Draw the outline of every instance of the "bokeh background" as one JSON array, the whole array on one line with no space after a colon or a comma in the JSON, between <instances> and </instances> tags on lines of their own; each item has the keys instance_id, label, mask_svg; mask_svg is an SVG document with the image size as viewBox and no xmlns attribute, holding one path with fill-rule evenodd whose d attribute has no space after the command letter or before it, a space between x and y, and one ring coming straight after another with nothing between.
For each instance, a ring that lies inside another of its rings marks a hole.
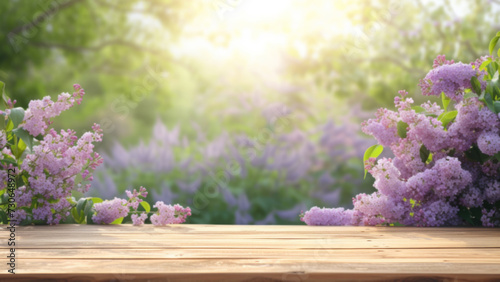
<instances>
[{"instance_id":1,"label":"bokeh background","mask_svg":"<svg viewBox=\"0 0 500 282\"><path fill-rule=\"evenodd\" d=\"M54 120L56 128L73 128L81 135L96 121L104 128L104 142L95 148L104 155L105 164L97 170L89 195L110 199L142 185L150 190L149 200L188 205L194 210L189 223L252 224L300 224L298 215L313 206L328 207L352 207L351 198L358 193L374 191L372 177L363 178L362 156L365 149L375 143L361 133L359 124L380 107L393 108L393 99L399 89L407 89L418 104L429 99L420 95L417 85L431 67L435 55L442 54L457 61L468 62L486 54L488 41L500 28L500 0L456 0L452 1L408 0L271 0L6 0L0 2L0 80L6 82L8 95L17 100L19 106L26 107L30 100L72 91L73 82L81 84L87 92L83 103Z\"/></svg>"}]
</instances>

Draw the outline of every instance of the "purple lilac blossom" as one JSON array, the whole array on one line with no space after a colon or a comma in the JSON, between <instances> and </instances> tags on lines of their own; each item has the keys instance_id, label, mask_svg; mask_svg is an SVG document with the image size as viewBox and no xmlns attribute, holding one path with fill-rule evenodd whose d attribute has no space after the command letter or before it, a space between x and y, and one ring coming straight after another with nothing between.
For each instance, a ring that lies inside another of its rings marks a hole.
<instances>
[{"instance_id":1,"label":"purple lilac blossom","mask_svg":"<svg viewBox=\"0 0 500 282\"><path fill-rule=\"evenodd\" d=\"M127 205L127 200L118 198L115 197L113 200L107 200L101 203L94 204L95 213L92 217L92 220L97 224L110 224L117 219L127 216L129 212L129 208Z\"/></svg>"},{"instance_id":2,"label":"purple lilac blossom","mask_svg":"<svg viewBox=\"0 0 500 282\"><path fill-rule=\"evenodd\" d=\"M477 72L471 64L456 63L454 64L444 64L433 69L428 73L424 79L420 81L419 85L421 88L423 95L430 95L439 96L443 93L452 100L459 102L463 99L463 94L465 89L471 89L471 78L477 75ZM484 80L480 80L483 89L487 86Z\"/></svg>"},{"instance_id":3,"label":"purple lilac blossom","mask_svg":"<svg viewBox=\"0 0 500 282\"><path fill-rule=\"evenodd\" d=\"M150 219L152 223L156 226L163 226L169 224L179 224L184 223L187 217L191 215L191 211L189 207L185 208L177 204L173 206L169 205L165 205L162 201L158 201L153 207L157 208L159 210L152 215Z\"/></svg>"}]
</instances>

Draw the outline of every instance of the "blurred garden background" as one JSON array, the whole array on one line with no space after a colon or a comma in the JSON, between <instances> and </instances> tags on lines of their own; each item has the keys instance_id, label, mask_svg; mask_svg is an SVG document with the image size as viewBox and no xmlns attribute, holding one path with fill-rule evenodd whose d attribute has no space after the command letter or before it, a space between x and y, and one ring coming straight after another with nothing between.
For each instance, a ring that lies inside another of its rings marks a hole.
<instances>
[{"instance_id":1,"label":"blurred garden background","mask_svg":"<svg viewBox=\"0 0 500 282\"><path fill-rule=\"evenodd\" d=\"M191 206L193 213L189 223L258 224L299 224L299 214L313 206L328 207L352 207L351 198L358 193L374 191L372 177L364 177L362 158L365 149L376 143L360 133L360 122L371 117L378 107L393 107L393 99L399 89L407 89L419 104L424 101L418 94L418 82L432 66L433 59L439 54L467 63L487 53L488 42L500 28L500 0L419 1L375 0L192 0L6 0L0 2L0 81L6 82L8 95L26 108L30 100L72 91L72 84L79 83L87 90L83 103L54 120L57 128L73 128L80 134L90 129L95 121L104 128L104 142L96 149L104 155L105 163L96 172L89 195L111 199L141 185L150 189L149 200Z\"/></svg>"}]
</instances>

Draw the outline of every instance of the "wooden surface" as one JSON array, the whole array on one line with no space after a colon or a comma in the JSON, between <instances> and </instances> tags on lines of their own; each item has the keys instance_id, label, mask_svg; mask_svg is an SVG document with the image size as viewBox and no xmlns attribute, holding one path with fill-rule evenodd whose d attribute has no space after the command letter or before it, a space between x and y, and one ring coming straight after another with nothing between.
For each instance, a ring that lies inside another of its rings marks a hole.
<instances>
[{"instance_id":1,"label":"wooden surface","mask_svg":"<svg viewBox=\"0 0 500 282\"><path fill-rule=\"evenodd\" d=\"M174 225L165 227L120 225L105 226L91 225L29 226L16 228L16 275L8 274L6 264L9 251L7 244L8 230L3 224L0 235L2 240L0 247L3 260L0 281L22 280L29 281L34 278L87 281L100 280L126 281L132 279L167 281L308 281L357 280L361 279L377 281L440 281L444 279L451 281L500 281L500 229L470 228L347 227L293 226L184 225Z\"/></svg>"}]
</instances>

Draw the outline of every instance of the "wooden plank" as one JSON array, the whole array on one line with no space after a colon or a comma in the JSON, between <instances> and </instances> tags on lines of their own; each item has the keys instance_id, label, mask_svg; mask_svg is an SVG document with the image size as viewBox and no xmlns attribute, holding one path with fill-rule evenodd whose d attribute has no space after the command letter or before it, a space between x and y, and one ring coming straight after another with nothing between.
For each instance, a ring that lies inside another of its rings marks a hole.
<instances>
[{"instance_id":1,"label":"wooden plank","mask_svg":"<svg viewBox=\"0 0 500 282\"><path fill-rule=\"evenodd\" d=\"M346 239L342 238L338 239L283 239L278 238L264 239L243 239L227 237L223 237L209 238L205 237L196 239L188 238L176 238L170 239L167 237L162 238L146 236L146 235L141 238L130 238L124 239L118 236L90 236L84 239L76 235L71 237L54 235L53 237L39 238L34 237L26 238L21 235L16 238L16 245L20 248L64 248L79 249L83 248L87 249L98 248L166 248L176 249L189 248L220 248L224 249L237 248L275 248L286 249L323 249L340 248L344 249L363 248L388 248L386 249L396 248L500 248L500 241L496 238L479 239L472 237L465 237L451 240L447 238L428 237L422 238L405 238L397 239L393 238L351 239Z\"/></svg>"},{"instance_id":2,"label":"wooden plank","mask_svg":"<svg viewBox=\"0 0 500 282\"><path fill-rule=\"evenodd\" d=\"M411 263L377 262L340 262L336 260L306 260L284 259L172 259L134 260L93 259L89 260L79 259L65 260L32 259L19 262L18 274L82 273L114 273L129 274L152 273L170 274L181 273L199 273L201 269L205 273L285 273L296 272L319 273L387 273L412 274L412 273L429 274L495 274L500 275L500 269L498 263L439 263L429 262Z\"/></svg>"},{"instance_id":3,"label":"wooden plank","mask_svg":"<svg viewBox=\"0 0 500 282\"><path fill-rule=\"evenodd\" d=\"M190 234L174 233L115 233L111 232L101 233L88 233L84 232L78 233L60 232L41 232L37 233L33 232L18 232L15 236L21 236L27 240L35 239L46 240L54 237L54 233L64 237L70 236L85 239L90 236L98 238L112 237L115 238L128 238L132 240L163 238L175 239L214 238L254 239L419 239L417 238L431 240L444 237L449 238L457 236L458 240L465 239L480 239L482 240L497 239L498 233L493 233L487 234L479 232L458 234L454 233L426 233L422 232L418 233L391 233L387 234L381 233L334 234L318 234L314 233L310 234L288 232L286 233L247 233L243 232L235 233Z\"/></svg>"},{"instance_id":4,"label":"wooden plank","mask_svg":"<svg viewBox=\"0 0 500 282\"><path fill-rule=\"evenodd\" d=\"M475 263L500 263L500 248L464 249L344 249L309 250L305 249L238 249L233 249L89 249L22 249L16 254L19 259L131 259L251 259L266 259L275 258L298 259L337 259L341 261L388 260L397 260L402 262L419 261L429 261Z\"/></svg>"},{"instance_id":5,"label":"wooden plank","mask_svg":"<svg viewBox=\"0 0 500 282\"><path fill-rule=\"evenodd\" d=\"M171 274L145 273L135 274L110 273L88 274L24 274L10 275L9 278L0 279L2 281L33 282L35 279L45 281L49 280L64 281L140 281L149 282L156 281L160 282L167 281L196 282L215 281L219 282L250 281L281 282L282 281L314 281L321 282L344 281L392 281L396 282L407 281L469 281L498 282L498 275L492 274L428 274L412 273L408 274L388 273L359 273L355 274L338 272L334 273L317 273L299 272L277 273L191 273L185 274L177 273Z\"/></svg>"}]
</instances>

